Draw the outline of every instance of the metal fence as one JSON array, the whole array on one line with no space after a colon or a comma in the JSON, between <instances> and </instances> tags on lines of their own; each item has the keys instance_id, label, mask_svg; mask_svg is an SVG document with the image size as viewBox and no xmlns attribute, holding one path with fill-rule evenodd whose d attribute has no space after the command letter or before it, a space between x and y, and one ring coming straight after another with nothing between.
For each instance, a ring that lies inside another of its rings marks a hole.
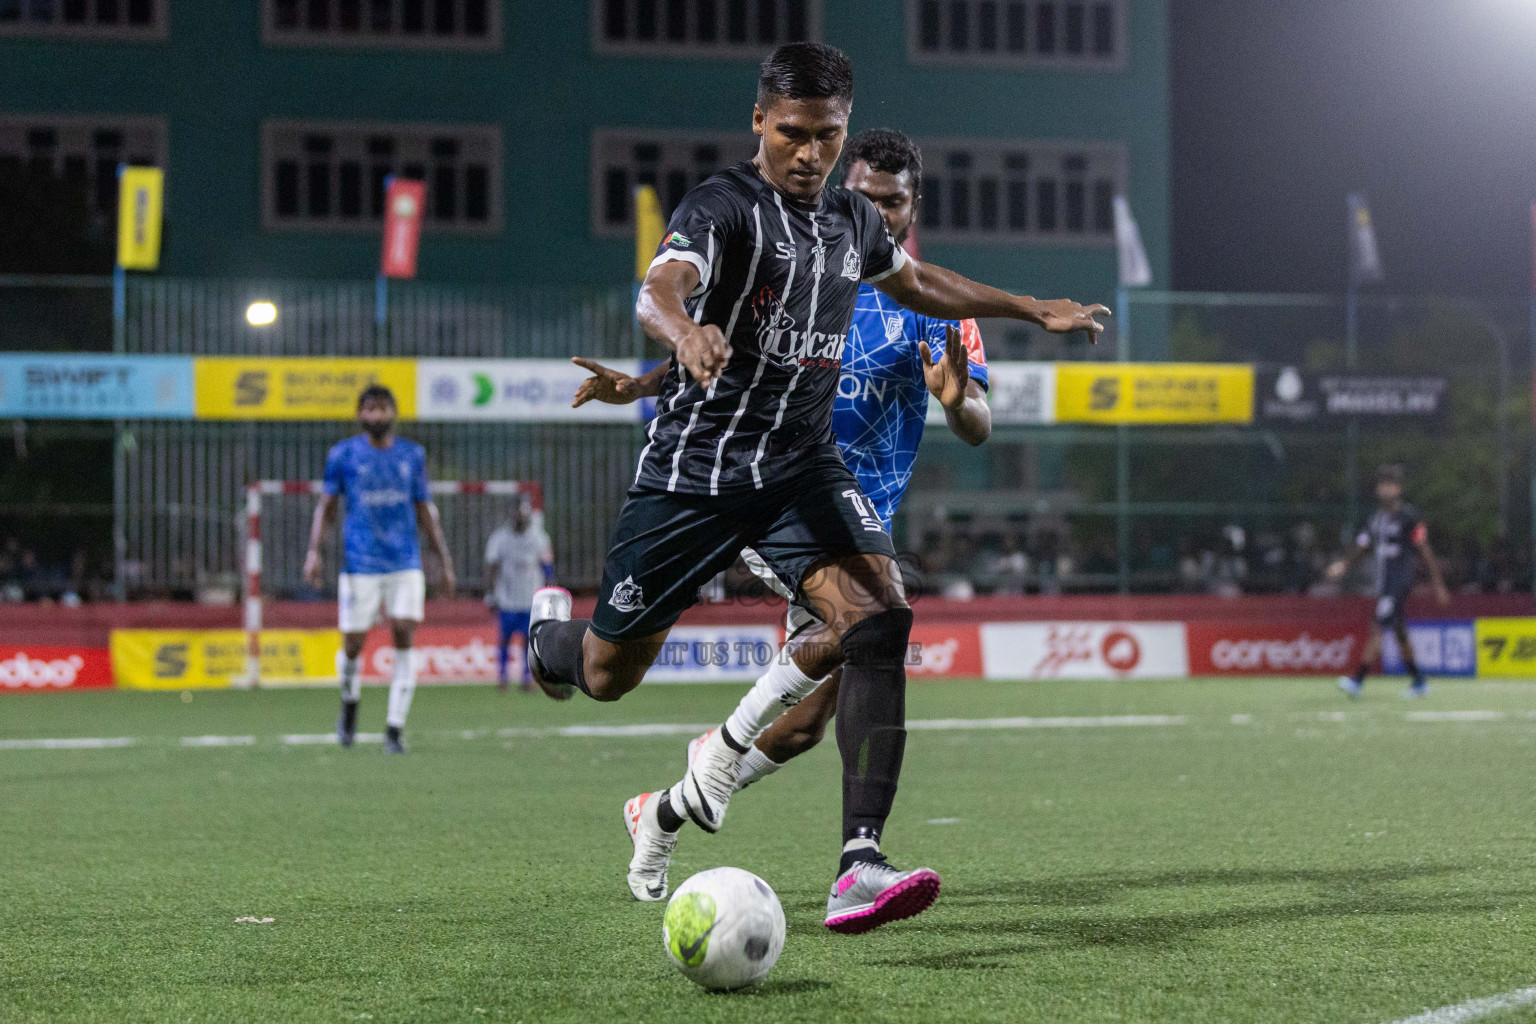
<instances>
[{"instance_id":1,"label":"metal fence","mask_svg":"<svg viewBox=\"0 0 1536 1024\"><path fill-rule=\"evenodd\" d=\"M1434 423L1398 422L1348 431L1336 423L1209 428L998 427L988 445L969 449L941 427L930 427L897 528L899 546L922 554L937 580L971 580L977 588L1108 589L1125 582L1143 590L1210 586L1188 572L1191 562L1227 559L1234 526L1248 538L1246 590L1304 587L1306 573L1270 564L1295 557L1298 535L1315 536L1314 562L1354 526L1368 507L1369 470L1388 458L1409 465L1410 491L1463 580L1499 561L1492 585L1528 576L1531 466L1529 307L1523 300L1366 296L1360 302L1355 346L1349 345L1345 299L1326 295L1214 295L1135 292L1100 345L1092 347L989 321L982 326L990 355L1010 359L1115 359L1129 322L1132 358L1290 365L1306 370L1442 376L1450 381L1450 413ZM380 323L374 283L259 281L132 279L119 339L125 351L147 353L502 357L633 356L644 352L628 288L592 292L393 284ZM326 450L350 424L124 423L118 438L120 483L113 497L124 561L142 592L191 589L234 576L240 489L250 479L318 476ZM596 584L605 545L641 442L637 427L411 424L402 432L425 443L437 478L533 479L543 484L562 578L580 587ZM99 279L0 279L0 349L106 350L113 347L110 288ZM295 588L308 508L271 511L269 584L275 592ZM472 588L486 526L467 505L444 513L465 519L457 553ZM278 323L259 330L244 323L245 308L259 299L279 306ZM82 532L100 529L100 517L81 521Z\"/></svg>"}]
</instances>

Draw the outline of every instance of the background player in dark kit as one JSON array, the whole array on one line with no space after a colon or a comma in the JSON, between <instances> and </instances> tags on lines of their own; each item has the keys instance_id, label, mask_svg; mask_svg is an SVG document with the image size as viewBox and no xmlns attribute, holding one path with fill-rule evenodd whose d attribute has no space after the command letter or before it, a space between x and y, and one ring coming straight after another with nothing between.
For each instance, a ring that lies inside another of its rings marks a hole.
<instances>
[{"instance_id":1,"label":"background player in dark kit","mask_svg":"<svg viewBox=\"0 0 1536 1024\"><path fill-rule=\"evenodd\" d=\"M1427 527L1414 507L1403 500L1404 472L1399 465L1384 465L1378 469L1376 489L1379 507L1357 539L1355 551L1328 567L1329 578L1340 578L1367 553L1373 557L1373 588L1377 603L1368 640L1355 675L1340 678L1339 687L1354 698L1360 695L1366 675L1380 653L1384 629L1392 629L1413 682L1403 695L1414 698L1428 693L1427 683L1417 664L1408 637L1405 616L1406 603L1413 586L1415 573L1414 554L1416 549L1427 567L1438 604L1447 606L1449 598L1436 557L1429 544Z\"/></svg>"},{"instance_id":2,"label":"background player in dark kit","mask_svg":"<svg viewBox=\"0 0 1536 1024\"><path fill-rule=\"evenodd\" d=\"M633 487L618 520L593 620L568 621L569 594L542 590L533 610L532 665L536 681L554 696L569 696L577 687L598 700L615 700L638 685L697 588L750 545L834 629L842 649L844 676L838 704L837 736L844 763L844 851L839 880L846 897L900 895L869 926L926 909L937 892L937 875L889 869L879 854L879 837L893 800L905 745L905 653L911 622L890 540L832 442L831 413L859 283L867 281L916 312L941 318L1012 317L1061 332L1102 330L1094 318L1107 308L1017 297L905 257L866 198L825 184L840 155L851 110L852 74L846 57L832 47L799 42L781 47L764 62L752 124L762 143L755 160L730 168L693 189L678 207L640 292L636 315L647 332L675 352ZM682 809L658 799L657 814L676 822L684 812L707 831L718 831L748 742L721 729L690 767Z\"/></svg>"}]
</instances>

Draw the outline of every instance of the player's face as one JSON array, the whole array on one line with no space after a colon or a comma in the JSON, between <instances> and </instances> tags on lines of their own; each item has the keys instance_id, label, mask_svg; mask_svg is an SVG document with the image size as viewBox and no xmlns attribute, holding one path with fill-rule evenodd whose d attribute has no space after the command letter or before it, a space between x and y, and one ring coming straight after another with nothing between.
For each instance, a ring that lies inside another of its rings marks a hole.
<instances>
[{"instance_id":1,"label":"player's face","mask_svg":"<svg viewBox=\"0 0 1536 1024\"><path fill-rule=\"evenodd\" d=\"M909 172L903 171L897 174L874 170L867 162L857 161L849 167L844 184L847 188L865 195L881 214L889 232L898 243L903 242L910 231L915 215L917 195Z\"/></svg>"},{"instance_id":2,"label":"player's face","mask_svg":"<svg viewBox=\"0 0 1536 1024\"><path fill-rule=\"evenodd\" d=\"M361 428L373 438L380 439L387 437L391 432L397 417L397 410L393 404L383 400L371 399L360 405L357 418Z\"/></svg>"},{"instance_id":3,"label":"player's face","mask_svg":"<svg viewBox=\"0 0 1536 1024\"><path fill-rule=\"evenodd\" d=\"M1384 506L1394 505L1402 496L1402 487L1398 482L1387 480L1377 482L1376 491L1379 502Z\"/></svg>"},{"instance_id":4,"label":"player's face","mask_svg":"<svg viewBox=\"0 0 1536 1024\"><path fill-rule=\"evenodd\" d=\"M526 510L519 508L513 512L512 521L512 525L514 530L518 532L522 532L526 531L530 523L530 517Z\"/></svg>"},{"instance_id":5,"label":"player's face","mask_svg":"<svg viewBox=\"0 0 1536 1024\"><path fill-rule=\"evenodd\" d=\"M757 163L772 185L791 197L808 202L816 200L838 160L846 135L851 106L845 101L826 99L796 100L778 97L766 111L760 106L754 106L753 131L761 140Z\"/></svg>"}]
</instances>

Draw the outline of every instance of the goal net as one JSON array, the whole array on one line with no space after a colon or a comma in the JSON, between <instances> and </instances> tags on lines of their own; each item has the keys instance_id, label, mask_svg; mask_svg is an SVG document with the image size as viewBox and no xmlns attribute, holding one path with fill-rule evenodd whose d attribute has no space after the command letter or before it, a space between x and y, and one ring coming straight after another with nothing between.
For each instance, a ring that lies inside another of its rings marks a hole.
<instances>
[{"instance_id":1,"label":"goal net","mask_svg":"<svg viewBox=\"0 0 1536 1024\"><path fill-rule=\"evenodd\" d=\"M326 566L325 591L317 594L302 582L302 565L315 505L324 488L319 480L260 480L247 485L244 521L244 587L243 626L246 648L244 685L314 683L334 680L334 657L318 650L325 643L334 648L334 617L324 624L307 614L301 617L307 629L274 628L291 624L269 622L267 603L272 599L307 601L334 598L339 559L339 529L329 530L323 552ZM431 481L430 486L458 577L458 597L473 599L486 591L483 558L486 544L493 531L508 520L515 505L527 501L535 529L543 527L543 496L538 483L506 480L472 481ZM423 660L422 681L482 681L495 676L495 625L488 611L482 614L472 607L457 612L448 624L427 623L418 633L417 648ZM388 678L393 649L383 629L371 632L363 669L363 682L382 682ZM424 541L421 549L431 595L441 583L441 567ZM521 650L513 650L514 672L520 669Z\"/></svg>"}]
</instances>

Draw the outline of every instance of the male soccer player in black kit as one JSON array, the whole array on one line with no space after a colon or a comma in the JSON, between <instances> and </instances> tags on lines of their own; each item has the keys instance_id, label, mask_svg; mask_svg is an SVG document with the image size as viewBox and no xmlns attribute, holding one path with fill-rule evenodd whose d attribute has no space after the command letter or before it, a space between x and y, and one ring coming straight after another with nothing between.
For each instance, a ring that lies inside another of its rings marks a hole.
<instances>
[{"instance_id":1,"label":"male soccer player in black kit","mask_svg":"<svg viewBox=\"0 0 1536 1024\"><path fill-rule=\"evenodd\" d=\"M846 137L853 90L851 65L841 52L823 44L795 43L779 47L762 65L752 127L761 140L758 156L702 182L679 204L639 293L636 315L647 333L674 352L632 488L617 522L593 620L570 620L570 594L548 587L535 594L530 636L533 677L549 695L567 699L578 689L597 700L615 701L638 685L698 588L750 546L827 623L840 646L844 668L835 729L843 763L843 852L828 908L828 926L853 933L924 911L938 895L939 876L927 868L900 872L881 856L879 839L895 795L905 745L905 656L912 620L890 539L842 460L830 428L844 345L860 283L866 280L914 311L941 318L1007 317L1029 321L1055 332L1099 332L1107 308L1014 296L906 257L866 198L826 184ZM720 829L746 747L756 738L720 730L699 752L683 783L643 809L671 832L686 816L708 832Z\"/></svg>"},{"instance_id":2,"label":"male soccer player in black kit","mask_svg":"<svg viewBox=\"0 0 1536 1024\"><path fill-rule=\"evenodd\" d=\"M1403 469L1395 465L1384 465L1378 469L1376 489L1379 507L1359 536L1353 554L1330 565L1329 578L1340 578L1361 558L1369 553L1373 558L1373 588L1378 599L1369 637L1355 675L1341 677L1338 686L1353 698L1360 696L1368 669L1380 653L1383 631L1391 627L1397 640L1402 659L1412 678L1403 696L1413 698L1428 694L1428 685L1414 657L1406 627L1405 606L1415 580L1414 553L1416 549L1427 567L1438 604L1450 603L1437 560L1429 544L1427 527L1414 507L1403 500Z\"/></svg>"}]
</instances>

